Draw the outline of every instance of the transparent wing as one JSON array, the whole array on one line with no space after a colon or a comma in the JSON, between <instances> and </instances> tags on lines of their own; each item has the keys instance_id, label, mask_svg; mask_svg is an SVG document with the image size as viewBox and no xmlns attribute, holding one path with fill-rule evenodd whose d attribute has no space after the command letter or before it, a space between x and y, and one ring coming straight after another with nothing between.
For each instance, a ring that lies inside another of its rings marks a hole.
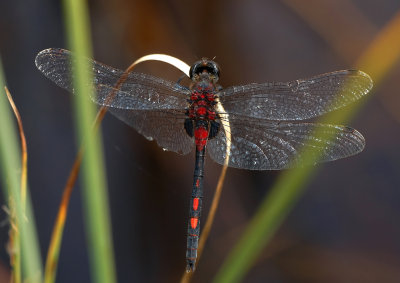
<instances>
[{"instance_id":1,"label":"transparent wing","mask_svg":"<svg viewBox=\"0 0 400 283\"><path fill-rule=\"evenodd\" d=\"M187 107L188 91L178 86L174 83L150 75L134 72L129 73L126 79L119 88L115 88L124 71L116 69L90 59L85 59L91 67L94 76L92 85L96 90L93 94L92 100L100 105L123 109L136 109L140 110L163 109L182 109ZM70 60L75 60L76 57L68 50L54 48L41 51L36 57L35 62L38 69L47 77L61 87L71 92L74 92L72 81L74 72L71 73L72 64ZM112 99L108 99L111 94L115 94Z\"/></svg>"},{"instance_id":2,"label":"transparent wing","mask_svg":"<svg viewBox=\"0 0 400 283\"><path fill-rule=\"evenodd\" d=\"M297 80L285 83L277 82L258 84L255 83L241 86L235 86L224 89L219 94L221 102L228 113L264 119L275 120L301 120L315 117L347 105L367 94L373 85L371 78L366 74L360 71L352 70L345 70L320 75L304 80Z\"/></svg>"},{"instance_id":3,"label":"transparent wing","mask_svg":"<svg viewBox=\"0 0 400 283\"><path fill-rule=\"evenodd\" d=\"M114 88L124 72L89 59L85 59L90 65L94 76L92 86L96 89L97 95L91 97L94 102L100 105L109 107L108 111L135 129L150 140L156 140L159 146L167 150L183 154L187 154L192 150L194 142L186 133L184 129L185 110L187 106L188 92L171 82L145 74L131 72L120 88ZM71 73L72 62L75 58L71 51L60 49L48 49L40 52L35 59L37 68L47 77L61 87L74 92L72 83L74 72ZM113 95L112 99L108 98Z\"/></svg>"},{"instance_id":4,"label":"transparent wing","mask_svg":"<svg viewBox=\"0 0 400 283\"><path fill-rule=\"evenodd\" d=\"M230 117L231 131L231 146L229 164L230 167L240 168L252 170L276 170L290 168L299 165L304 165L304 159L301 149L311 140L313 145L310 145L315 152L322 151L321 155L320 162L330 161L350 156L358 153L362 151L365 145L365 141L362 135L357 131L349 127L325 124L320 124L296 122L288 122L284 121L280 122L252 118L250 122L236 117ZM208 142L208 151L211 158L219 164L223 164L226 156L226 138L224 130L220 129L218 136ZM334 139L330 140L322 139L318 139L312 136L315 126L326 133L334 134Z\"/></svg>"},{"instance_id":5,"label":"transparent wing","mask_svg":"<svg viewBox=\"0 0 400 283\"><path fill-rule=\"evenodd\" d=\"M187 154L192 151L194 144L194 139L188 136L184 128L184 121L186 117L184 111L170 110L154 110L150 111L144 110L136 110L134 111L125 109L109 108L109 111L118 118L137 130L141 134L149 140L155 140L159 146L166 150L176 152L182 154Z\"/></svg>"}]
</instances>

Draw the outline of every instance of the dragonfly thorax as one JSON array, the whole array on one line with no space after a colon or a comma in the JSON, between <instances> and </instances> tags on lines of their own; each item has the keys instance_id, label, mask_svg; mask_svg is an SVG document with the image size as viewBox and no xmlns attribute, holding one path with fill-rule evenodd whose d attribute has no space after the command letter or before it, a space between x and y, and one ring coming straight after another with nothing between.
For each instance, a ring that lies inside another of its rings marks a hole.
<instances>
[{"instance_id":1,"label":"dragonfly thorax","mask_svg":"<svg viewBox=\"0 0 400 283\"><path fill-rule=\"evenodd\" d=\"M185 121L185 125L184 126L187 133L190 137L194 136L196 145L198 150L202 150L207 143L207 140L216 136L219 129L219 123L215 121L217 119L217 115L215 111L216 99L217 98L216 94L218 87L213 80L210 79L210 75L205 68L200 74L195 74L193 82L190 88L191 90L191 95L189 101L189 106L186 113L188 117ZM195 81L196 78L199 81Z\"/></svg>"}]
</instances>

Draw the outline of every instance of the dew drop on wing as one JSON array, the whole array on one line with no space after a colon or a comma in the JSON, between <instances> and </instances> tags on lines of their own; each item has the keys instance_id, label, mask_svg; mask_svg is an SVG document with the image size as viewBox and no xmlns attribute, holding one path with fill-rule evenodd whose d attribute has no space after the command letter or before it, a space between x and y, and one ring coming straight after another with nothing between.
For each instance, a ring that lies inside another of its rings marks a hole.
<instances>
[{"instance_id":1,"label":"dew drop on wing","mask_svg":"<svg viewBox=\"0 0 400 283\"><path fill-rule=\"evenodd\" d=\"M168 149L164 148L161 149L164 151L168 151Z\"/></svg>"},{"instance_id":2,"label":"dew drop on wing","mask_svg":"<svg viewBox=\"0 0 400 283\"><path fill-rule=\"evenodd\" d=\"M150 141L153 141L154 140L153 137L149 136L146 136L145 138Z\"/></svg>"}]
</instances>

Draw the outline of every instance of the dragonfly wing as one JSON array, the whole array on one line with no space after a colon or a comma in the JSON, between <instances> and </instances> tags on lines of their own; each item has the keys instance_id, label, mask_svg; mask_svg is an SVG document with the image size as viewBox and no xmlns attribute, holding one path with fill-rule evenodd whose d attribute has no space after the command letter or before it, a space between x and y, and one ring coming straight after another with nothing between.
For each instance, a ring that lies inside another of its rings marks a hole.
<instances>
[{"instance_id":1,"label":"dragonfly wing","mask_svg":"<svg viewBox=\"0 0 400 283\"><path fill-rule=\"evenodd\" d=\"M182 154L187 154L192 151L194 144L193 138L188 136L184 128L184 121L186 117L183 111L169 110L151 110L153 111L142 110L134 111L125 109L109 108L109 111L118 118L135 129L149 140L155 140L159 146L166 150L176 152Z\"/></svg>"},{"instance_id":2,"label":"dragonfly wing","mask_svg":"<svg viewBox=\"0 0 400 283\"><path fill-rule=\"evenodd\" d=\"M252 170L274 170L285 169L301 165L307 165L303 153L302 155L304 145L317 155L320 151L320 162L330 161L350 156L358 153L362 151L365 145L365 141L362 135L357 131L349 127L325 124L320 124L296 122L284 122L271 121L260 119L252 119L252 121L244 121L231 117L230 121L231 145L229 164L230 167L240 168ZM224 130L221 128L217 136L208 142L208 151L212 159L218 163L223 165L226 154L226 143L227 141ZM316 127L325 134L334 136L332 139L313 137L313 133Z\"/></svg>"},{"instance_id":3,"label":"dragonfly wing","mask_svg":"<svg viewBox=\"0 0 400 283\"><path fill-rule=\"evenodd\" d=\"M222 90L219 95L222 104L228 113L264 119L275 120L302 120L318 116L350 104L369 92L373 85L371 78L366 74L360 71L354 70L345 70L319 75L308 79L291 81L286 83L278 82L259 84L255 83L241 86L230 87Z\"/></svg>"},{"instance_id":4,"label":"dragonfly wing","mask_svg":"<svg viewBox=\"0 0 400 283\"><path fill-rule=\"evenodd\" d=\"M182 109L187 107L188 91L174 83L150 75L134 72L128 74L122 84L118 85L119 81L124 74L124 71L116 69L101 63L85 58L93 73L93 81L91 85L97 90L92 95L92 100L100 105L123 109L137 109L141 110L160 109ZM38 69L47 77L61 87L71 92L74 92L73 83L73 78L74 74L71 61L76 60L75 55L68 50L52 48L41 51L36 57L35 62Z\"/></svg>"}]
</instances>

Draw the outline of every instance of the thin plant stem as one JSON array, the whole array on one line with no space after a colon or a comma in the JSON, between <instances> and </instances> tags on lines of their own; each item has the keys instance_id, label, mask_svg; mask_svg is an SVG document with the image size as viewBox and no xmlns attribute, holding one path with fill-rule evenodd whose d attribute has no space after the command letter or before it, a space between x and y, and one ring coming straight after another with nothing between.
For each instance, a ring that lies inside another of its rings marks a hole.
<instances>
[{"instance_id":1,"label":"thin plant stem","mask_svg":"<svg viewBox=\"0 0 400 283\"><path fill-rule=\"evenodd\" d=\"M11 106L17 121L21 145L21 178L20 182L21 203L23 211L25 211L26 196L27 174L27 151L26 140L23 128L22 121L21 117L17 108L7 87L5 86L5 91L9 102ZM10 221L15 222L14 225L11 225L9 235L9 244L12 249L10 252L10 260L12 268L12 282L17 283L22 282L22 274L20 250L20 239L18 229L18 224L17 219L15 213L15 209L11 208Z\"/></svg>"},{"instance_id":2,"label":"thin plant stem","mask_svg":"<svg viewBox=\"0 0 400 283\"><path fill-rule=\"evenodd\" d=\"M27 155L26 144L20 116L15 106L12 102L10 92L5 88L5 92L10 100L8 102L5 96L0 96L0 165L2 176L4 196L8 201L8 207L10 223L10 243L9 248L10 260L13 267L12 281L16 282L21 282L25 281L38 282L42 281L41 259L39 253L37 237L29 194L27 187L27 169L26 171ZM13 122L13 116L6 104L11 104L14 111L14 115L19 123L19 129L17 130ZM2 65L0 60L0 86L5 87L5 79L3 73ZM19 131L22 150L18 150L18 131Z\"/></svg>"},{"instance_id":3,"label":"thin plant stem","mask_svg":"<svg viewBox=\"0 0 400 283\"><path fill-rule=\"evenodd\" d=\"M21 196L22 206L24 209L26 201L27 179L27 156L28 158L27 147L26 138L24 132L22 121L20 114L12 98L11 94L6 86L5 87L5 91L7 95L7 97L12 108L17 121L20 139L21 145Z\"/></svg>"}]
</instances>

